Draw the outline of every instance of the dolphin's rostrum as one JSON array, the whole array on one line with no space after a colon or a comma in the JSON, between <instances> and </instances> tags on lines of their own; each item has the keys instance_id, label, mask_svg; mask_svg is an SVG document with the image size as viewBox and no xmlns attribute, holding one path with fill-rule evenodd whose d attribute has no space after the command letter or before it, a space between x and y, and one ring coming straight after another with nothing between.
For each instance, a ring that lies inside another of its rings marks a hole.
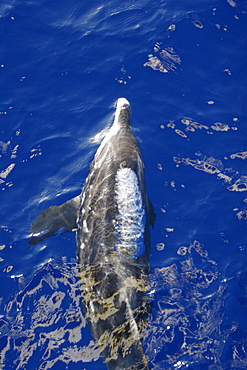
<instances>
[{"instance_id":1,"label":"dolphin's rostrum","mask_svg":"<svg viewBox=\"0 0 247 370\"><path fill-rule=\"evenodd\" d=\"M60 206L53 206L44 211L34 220L30 232L31 236L30 244L34 244L62 228L77 229L77 248L78 262L82 286L82 306L91 332L97 344L103 359L109 369L148 369L148 363L143 350L142 341L145 326L149 312L149 305L146 295L148 287L149 259L150 248L149 235L149 224L153 225L154 215L152 207L145 193L144 167L139 147L130 127L130 103L124 98L120 98L117 102L114 123L100 145L90 166L90 172L85 182L81 195L76 197Z\"/></svg>"}]
</instances>

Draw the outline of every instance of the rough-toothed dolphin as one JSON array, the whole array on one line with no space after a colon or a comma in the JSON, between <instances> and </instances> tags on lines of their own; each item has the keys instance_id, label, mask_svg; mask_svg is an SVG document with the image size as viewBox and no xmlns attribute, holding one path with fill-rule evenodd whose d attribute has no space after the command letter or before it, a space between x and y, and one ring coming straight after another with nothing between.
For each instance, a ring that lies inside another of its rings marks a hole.
<instances>
[{"instance_id":1,"label":"rough-toothed dolphin","mask_svg":"<svg viewBox=\"0 0 247 370\"><path fill-rule=\"evenodd\" d=\"M117 102L114 123L100 145L90 166L90 172L85 182L81 195L59 206L53 206L43 211L34 221L30 231L31 235L30 244L34 244L62 228L77 229L77 252L82 283L82 306L93 337L96 341L104 361L109 369L148 369L148 364L142 346L142 339L145 325L149 311L149 305L145 295L148 288L149 258L150 247L149 238L149 224L153 224L154 216L152 207L145 193L144 166L138 145L130 127L130 103L124 98L120 98Z\"/></svg>"}]
</instances>

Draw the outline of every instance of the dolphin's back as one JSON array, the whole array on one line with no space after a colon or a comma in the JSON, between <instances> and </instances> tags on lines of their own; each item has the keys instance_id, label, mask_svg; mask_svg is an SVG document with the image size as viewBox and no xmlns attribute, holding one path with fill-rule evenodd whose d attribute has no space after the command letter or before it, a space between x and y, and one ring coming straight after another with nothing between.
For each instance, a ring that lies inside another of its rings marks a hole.
<instances>
[{"instance_id":1,"label":"dolphin's back","mask_svg":"<svg viewBox=\"0 0 247 370\"><path fill-rule=\"evenodd\" d=\"M78 227L77 238L78 253L82 261L89 263L95 263L103 257L109 259L111 255L116 257L114 251L115 236L113 224L117 217L118 209L116 202L116 179L118 171L122 169L131 169L136 175L144 207L146 202L146 199L143 175L143 164L137 143L130 129L125 127L118 133L117 137L112 137L102 150L98 156L97 155L91 165L90 172L83 189L81 206L77 223Z\"/></svg>"}]
</instances>

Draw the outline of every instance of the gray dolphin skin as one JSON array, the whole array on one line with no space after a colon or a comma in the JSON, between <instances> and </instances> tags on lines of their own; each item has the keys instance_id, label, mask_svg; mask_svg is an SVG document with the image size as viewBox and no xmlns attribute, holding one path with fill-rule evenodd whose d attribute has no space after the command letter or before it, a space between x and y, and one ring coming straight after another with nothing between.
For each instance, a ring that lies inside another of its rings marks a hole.
<instances>
[{"instance_id":1,"label":"gray dolphin skin","mask_svg":"<svg viewBox=\"0 0 247 370\"><path fill-rule=\"evenodd\" d=\"M147 360L142 345L145 327L151 307L146 296L148 285L150 242L149 224L153 225L155 217L151 204L145 192L144 166L138 145L130 127L130 104L124 97L117 100L114 123L100 145L90 166L90 171L80 195L59 206L53 206L43 211L33 222L30 232L30 244L35 244L46 237L63 228L70 230L77 229L77 251L79 271L82 287L82 308L92 335L97 344L102 358L108 369L125 369L134 370L149 369Z\"/></svg>"}]
</instances>

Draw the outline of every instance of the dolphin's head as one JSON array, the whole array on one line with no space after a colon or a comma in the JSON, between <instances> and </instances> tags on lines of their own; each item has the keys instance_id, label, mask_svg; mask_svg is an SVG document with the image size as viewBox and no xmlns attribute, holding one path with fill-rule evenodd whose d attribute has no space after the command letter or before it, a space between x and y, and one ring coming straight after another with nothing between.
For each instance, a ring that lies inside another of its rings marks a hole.
<instances>
[{"instance_id":1,"label":"dolphin's head","mask_svg":"<svg viewBox=\"0 0 247 370\"><path fill-rule=\"evenodd\" d=\"M116 108L114 122L110 129L104 138L101 144L96 153L95 158L96 163L100 166L104 157L101 157L101 153L103 149L106 145L111 139L114 136L119 134L122 128L131 126L130 125L130 104L127 99L123 98L119 98L116 102L115 104Z\"/></svg>"},{"instance_id":2,"label":"dolphin's head","mask_svg":"<svg viewBox=\"0 0 247 370\"><path fill-rule=\"evenodd\" d=\"M119 125L121 127L126 125L129 126L130 120L130 104L127 99L123 98L119 98L116 102L116 107L114 123L115 125Z\"/></svg>"}]
</instances>

